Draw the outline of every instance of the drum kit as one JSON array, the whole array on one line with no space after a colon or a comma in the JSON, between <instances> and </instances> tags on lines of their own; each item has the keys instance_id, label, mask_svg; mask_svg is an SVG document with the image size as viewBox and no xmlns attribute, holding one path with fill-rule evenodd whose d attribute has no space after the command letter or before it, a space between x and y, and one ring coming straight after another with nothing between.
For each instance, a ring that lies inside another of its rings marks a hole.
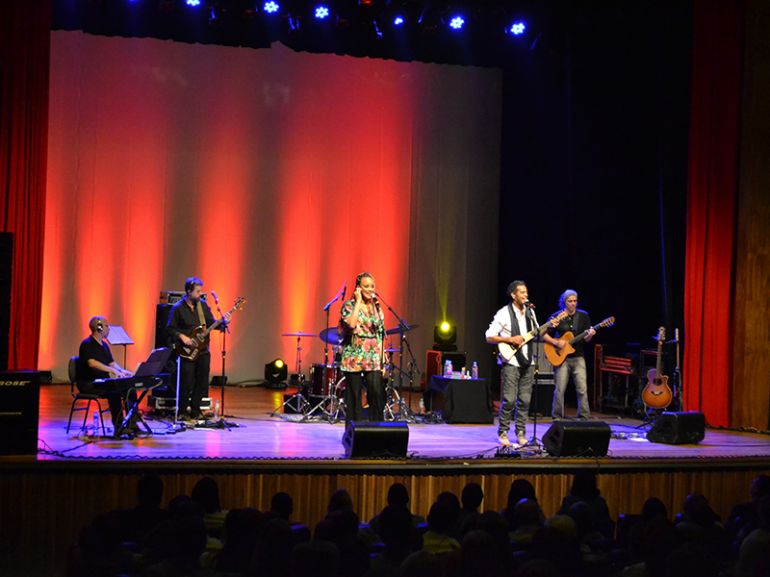
<instances>
[{"instance_id":1,"label":"drum kit","mask_svg":"<svg viewBox=\"0 0 770 577\"><path fill-rule=\"evenodd\" d=\"M301 421L322 420L332 423L337 422L345 417L345 375L341 369L342 339L337 326L322 329L318 334L302 331L282 333L282 337L296 337L295 381L299 386L299 390L285 400L283 404L274 410L271 416L278 414L279 410L291 405L301 416ZM406 371L403 370L401 357L404 344L408 346L404 333L419 327L415 324L409 325L402 323L397 327L386 330L386 336L400 335L402 347L386 347L387 360L383 376L387 401L383 420L414 420L407 402L403 398L400 392ZM324 343L324 363L312 363L308 380L302 372L302 338L320 338ZM411 394L414 371L412 359L409 363L410 394ZM399 354L399 366L393 363L394 354ZM366 407L366 395L364 390L363 401Z\"/></svg>"}]
</instances>

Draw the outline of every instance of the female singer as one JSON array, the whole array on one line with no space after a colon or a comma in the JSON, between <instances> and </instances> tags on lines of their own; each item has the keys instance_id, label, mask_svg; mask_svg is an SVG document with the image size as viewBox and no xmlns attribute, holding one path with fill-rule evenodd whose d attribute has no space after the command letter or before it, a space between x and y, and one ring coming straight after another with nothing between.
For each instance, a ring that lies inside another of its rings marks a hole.
<instances>
[{"instance_id":1,"label":"female singer","mask_svg":"<svg viewBox=\"0 0 770 577\"><path fill-rule=\"evenodd\" d=\"M354 298L342 303L340 325L343 330L341 368L345 376L345 407L346 421L361 420L362 416L361 393L362 384L365 380L369 409L367 418L371 421L382 421L385 407L385 392L383 382L383 372L385 365L384 336L384 315L377 300L375 290L375 281L371 274L362 271L356 278Z\"/></svg>"}]
</instances>

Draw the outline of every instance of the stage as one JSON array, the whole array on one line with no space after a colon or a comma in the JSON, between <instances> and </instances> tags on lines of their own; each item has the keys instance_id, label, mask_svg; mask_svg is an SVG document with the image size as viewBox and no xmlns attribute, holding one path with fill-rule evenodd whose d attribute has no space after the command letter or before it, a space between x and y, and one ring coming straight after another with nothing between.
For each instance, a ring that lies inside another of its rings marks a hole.
<instances>
[{"instance_id":1,"label":"stage","mask_svg":"<svg viewBox=\"0 0 770 577\"><path fill-rule=\"evenodd\" d=\"M41 388L39 443L44 452L38 457L39 461L79 462L98 461L162 460L214 462L215 467L243 464L256 468L268 460L271 467L288 467L318 464L325 466L359 466L363 463L347 460L341 441L345 426L341 421L331 424L320 417L301 422L302 415L278 413L270 416L282 402L286 391L265 389L261 387L227 387L225 391L225 421L233 427L202 426L174 432L173 415L148 414L147 421L154 433L131 440L116 440L109 437L78 435L83 416L75 415L70 433L65 433L71 399L68 385L52 385ZM770 437L708 429L705 439L697 445L669 445L648 442L644 437L646 428L641 421L600 414L592 418L610 424L612 432L608 456L589 460L600 463L605 470L648 467L654 462L656 468L700 467L707 463L726 465L737 460L770 459ZM511 464L500 461L518 461L517 466L554 468L561 461L529 448L498 457L497 425L472 425L418 422L409 424L409 441L406 459L395 459L391 466L401 469L431 465L454 467L471 459L475 466L492 467ZM552 422L549 417L537 422L537 437L541 438ZM221 399L221 389L211 388L211 400ZM526 432L529 439L535 433L531 419ZM417 409L418 393L413 392L411 402ZM87 421L91 433L91 417Z\"/></svg>"},{"instance_id":2,"label":"stage","mask_svg":"<svg viewBox=\"0 0 770 577\"><path fill-rule=\"evenodd\" d=\"M608 454L600 458L556 458L526 450L496 458L497 444L496 425L410 424L407 458L383 460L346 459L342 443L343 423L295 422L297 415L270 416L283 399L284 391L231 387L225 389L225 415L237 428L197 428L167 435L172 422L155 418L146 420L156 434L131 440L78 436L79 420L68 435L65 431L71 400L68 384L41 386L38 456L0 457L0 514L4 520L0 536L0 572L9 575L63 575L67 551L77 539L78 532L99 513L133 506L137 480L142 474L156 473L164 480L164 504L180 493L189 494L195 482L205 474L217 479L224 508L251 506L265 510L274 492L285 491L293 496L296 520L312 526L324 517L328 496L338 488L348 489L361 519L366 521L383 508L388 486L398 480L409 488L412 510L424 516L441 491L459 492L468 481L480 482L485 494L484 509L502 510L511 481L522 477L532 481L546 515L555 514L576 470L590 468L598 473L599 485L613 516L638 511L649 495L659 496L672 511L679 511L684 497L692 491L703 492L723 518L735 502L748 498L749 481L759 473L770 473L770 436L708 429L703 442L696 445L652 444L641 436L640 421L596 414L595 419L607 421L612 431ZM537 437L542 437L551 424L550 419L538 420ZM220 390L211 388L212 398L219 399ZM415 392L411 404L416 407L419 398ZM28 552L25 556L13 555L18 549ZM531 422L526 433L531 437L534 429Z\"/></svg>"}]
</instances>

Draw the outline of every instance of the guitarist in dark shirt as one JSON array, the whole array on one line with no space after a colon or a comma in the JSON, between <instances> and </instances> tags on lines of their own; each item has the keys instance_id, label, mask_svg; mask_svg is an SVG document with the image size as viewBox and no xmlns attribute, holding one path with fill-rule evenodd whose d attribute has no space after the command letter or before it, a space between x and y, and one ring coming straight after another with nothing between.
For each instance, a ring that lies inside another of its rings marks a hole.
<instances>
[{"instance_id":1,"label":"guitarist in dark shirt","mask_svg":"<svg viewBox=\"0 0 770 577\"><path fill-rule=\"evenodd\" d=\"M171 345L184 345L188 347L196 347L196 341L189 336L198 326L208 327L216 322L208 305L201 297L204 282L196 277L189 277L185 283L185 297L172 306L167 325L167 332ZM210 353L206 344L194 360L189 360L183 357L180 360L179 413L184 414L189 403L190 411L189 420L197 420L201 418L201 402L208 392L210 365ZM217 329L224 330L230 315L226 312L225 321Z\"/></svg>"},{"instance_id":2,"label":"guitarist in dark shirt","mask_svg":"<svg viewBox=\"0 0 770 577\"><path fill-rule=\"evenodd\" d=\"M546 342L560 349L564 348L566 342L559 337L567 332L577 335L583 331L587 331L585 338L578 342L573 343L574 352L567 356L563 363L559 366L554 368L554 380L555 384L552 411L552 415L554 419L564 418L564 395L571 374L575 383L578 405L578 418L587 420L590 416L590 411L587 390L587 376L583 343L590 341L596 331L592 328L590 318L587 312L577 308L578 300L576 291L569 289L563 292L559 300L559 310L567 310L567 316L561 320L555 328L550 327L544 337Z\"/></svg>"}]
</instances>

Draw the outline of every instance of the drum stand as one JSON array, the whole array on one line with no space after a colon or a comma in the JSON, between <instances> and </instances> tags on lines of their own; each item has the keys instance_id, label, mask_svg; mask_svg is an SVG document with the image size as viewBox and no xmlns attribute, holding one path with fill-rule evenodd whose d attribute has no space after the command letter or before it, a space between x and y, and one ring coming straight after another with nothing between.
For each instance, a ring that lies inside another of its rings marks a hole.
<instances>
[{"instance_id":1,"label":"drum stand","mask_svg":"<svg viewBox=\"0 0 770 577\"><path fill-rule=\"evenodd\" d=\"M304 415L302 421L310 420L315 412L321 409L322 413L321 418L327 419L330 424L336 422L339 412L339 401L336 396L338 368L332 363L333 369L331 379L327 373L329 366L329 342L328 337L324 339L324 359L323 374L324 388L326 393L318 403L307 410ZM330 314L330 307L341 298L343 299L346 291L346 284L331 301L324 306L324 310L326 314L326 327L329 328Z\"/></svg>"},{"instance_id":2,"label":"drum stand","mask_svg":"<svg viewBox=\"0 0 770 577\"><path fill-rule=\"evenodd\" d=\"M303 414L303 420L306 415L307 409L310 404L302 393L304 381L304 376L301 371L302 364L301 357L301 353L302 349L301 344L301 336L297 335L296 362L296 369L300 383L300 387L298 391L289 397L269 415L273 417L277 415L280 409L284 409L284 415L286 406L296 401L297 403L297 412Z\"/></svg>"}]
</instances>

